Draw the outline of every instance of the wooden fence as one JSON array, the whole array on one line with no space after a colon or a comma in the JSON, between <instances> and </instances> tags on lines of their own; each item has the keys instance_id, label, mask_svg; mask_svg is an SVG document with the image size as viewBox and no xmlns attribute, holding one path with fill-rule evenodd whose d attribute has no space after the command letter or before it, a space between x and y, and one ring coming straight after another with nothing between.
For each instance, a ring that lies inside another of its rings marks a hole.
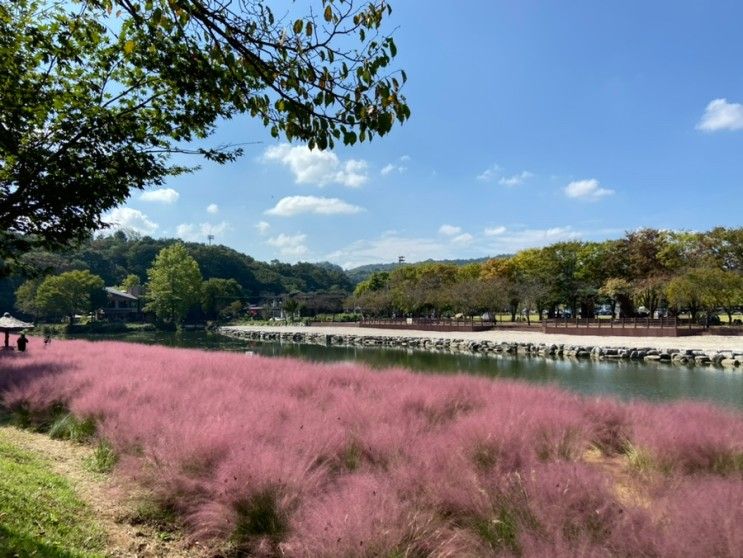
<instances>
[{"instance_id":1,"label":"wooden fence","mask_svg":"<svg viewBox=\"0 0 743 558\"><path fill-rule=\"evenodd\" d=\"M431 318L420 318L364 319L359 322L360 327L392 329L401 329L429 331L486 331L492 329L496 324L492 321L484 321L470 317L460 318L461 319Z\"/></svg>"},{"instance_id":2,"label":"wooden fence","mask_svg":"<svg viewBox=\"0 0 743 558\"><path fill-rule=\"evenodd\" d=\"M542 322L543 331L547 333L565 333L573 335L631 336L668 336L675 337L679 336L700 335L706 328L690 320L671 317L668 318L623 318L619 319L577 318L547 319Z\"/></svg>"}]
</instances>

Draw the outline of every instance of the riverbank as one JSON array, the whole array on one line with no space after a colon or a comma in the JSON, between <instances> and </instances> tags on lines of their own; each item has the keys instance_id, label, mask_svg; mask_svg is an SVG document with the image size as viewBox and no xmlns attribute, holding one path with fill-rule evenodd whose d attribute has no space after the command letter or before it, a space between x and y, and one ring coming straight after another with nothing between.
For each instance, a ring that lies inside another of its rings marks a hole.
<instances>
[{"instance_id":1,"label":"riverbank","mask_svg":"<svg viewBox=\"0 0 743 558\"><path fill-rule=\"evenodd\" d=\"M663 337L625 338L580 335L547 334L542 332L493 330L482 332L441 332L407 331L351 327L331 327L315 328L303 326L225 326L218 329L221 334L241 339L317 344L330 346L399 347L435 352L445 351L466 353L519 354L543 357L591 358L601 360L639 360L701 365L716 365L738 369L743 363L743 338L723 336L712 336L673 338Z\"/></svg>"}]
</instances>

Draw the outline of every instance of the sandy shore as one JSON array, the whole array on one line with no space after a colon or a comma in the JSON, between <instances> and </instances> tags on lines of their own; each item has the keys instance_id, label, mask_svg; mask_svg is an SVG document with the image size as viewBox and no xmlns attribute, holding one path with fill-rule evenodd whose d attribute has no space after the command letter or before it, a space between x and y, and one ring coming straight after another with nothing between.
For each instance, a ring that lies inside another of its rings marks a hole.
<instances>
[{"instance_id":1,"label":"sandy shore","mask_svg":"<svg viewBox=\"0 0 743 558\"><path fill-rule=\"evenodd\" d=\"M553 334L538 332L491 330L483 332L436 332L413 330L402 330L350 327L265 326L230 326L231 328L255 331L260 330L270 332L296 332L305 333L309 331L343 336L348 335L361 337L386 336L405 338L406 337L449 339L514 343L553 344L559 345L563 344L589 346L693 350L743 353L743 336L702 336L680 337L614 337Z\"/></svg>"}]
</instances>

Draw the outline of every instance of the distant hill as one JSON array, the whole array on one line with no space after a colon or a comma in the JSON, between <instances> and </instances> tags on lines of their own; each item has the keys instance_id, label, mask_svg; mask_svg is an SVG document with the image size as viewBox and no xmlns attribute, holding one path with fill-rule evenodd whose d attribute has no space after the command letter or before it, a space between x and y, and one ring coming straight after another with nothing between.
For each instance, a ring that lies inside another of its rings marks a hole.
<instances>
[{"instance_id":1,"label":"distant hill","mask_svg":"<svg viewBox=\"0 0 743 558\"><path fill-rule=\"evenodd\" d=\"M370 264L345 270L345 272L351 282L355 285L365 280L375 272L391 271L403 265L414 265L412 264L389 263L387 264ZM415 262L415 265L430 263L441 263L462 266L474 263L482 263L491 259L497 259L510 257L510 255L502 254L503 255L490 256L481 258L471 259L436 260L430 259L420 262Z\"/></svg>"},{"instance_id":2,"label":"distant hill","mask_svg":"<svg viewBox=\"0 0 743 558\"><path fill-rule=\"evenodd\" d=\"M204 279L215 278L233 278L240 284L247 299L253 303L290 293L334 293L339 296L349 294L354 286L339 266L325 262L317 264L302 262L294 264L282 263L276 260L269 263L258 261L247 255L225 246L190 242L185 244L191 256L197 261ZM176 239L157 239L118 232L112 235L91 239L78 247L64 252L53 253L37 250L24 255L24 263L29 269L41 274L48 273L56 274L72 270L87 270L101 277L108 286L118 285L129 274L137 275L144 284L147 280L147 272L160 250L176 242ZM15 303L15 291L26 278L18 274L0 278L0 312L13 311Z\"/></svg>"}]
</instances>

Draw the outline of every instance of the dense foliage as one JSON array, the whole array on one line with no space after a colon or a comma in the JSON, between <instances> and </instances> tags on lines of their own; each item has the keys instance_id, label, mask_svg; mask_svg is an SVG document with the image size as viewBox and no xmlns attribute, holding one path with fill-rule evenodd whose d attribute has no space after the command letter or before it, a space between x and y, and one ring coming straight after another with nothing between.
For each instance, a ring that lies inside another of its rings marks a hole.
<instances>
[{"instance_id":1,"label":"dense foliage","mask_svg":"<svg viewBox=\"0 0 743 558\"><path fill-rule=\"evenodd\" d=\"M354 5L353 0L318 0L308 13L297 13L296 5L277 18L264 0L225 2L215 0L18 0L0 3L0 169L0 258L8 265L31 246L58 247L98 229L104 212L124 202L132 190L162 184L167 177L190 170L171 162L173 153L188 153L223 163L241 154L239 146L206 148L203 140L212 134L218 121L246 114L262 122L274 136L305 141L310 148L332 148L336 140L350 145L385 133L411 115L400 90L406 76L389 68L397 50L392 37L383 34L382 24L392 10L384 0Z\"/></svg>"},{"instance_id":2,"label":"dense foliage","mask_svg":"<svg viewBox=\"0 0 743 558\"><path fill-rule=\"evenodd\" d=\"M439 263L398 266L390 271L379 271L357 285L354 297L349 303L372 315L439 315L450 313L500 312L506 310L514 317L524 309L554 316L559 309L573 316L593 317L598 305L607 305L611 314L634 317L640 310L652 316L660 309L671 314L687 310L694 319L703 311L710 315L722 310L731 320L733 312L743 304L743 229L716 228L704 233L677 232L646 229L629 232L622 239L599 242L561 242L541 248L523 250L510 257L493 258L481 264L473 263L463 266Z\"/></svg>"},{"instance_id":3,"label":"dense foliage","mask_svg":"<svg viewBox=\"0 0 743 558\"><path fill-rule=\"evenodd\" d=\"M398 371L374 371L352 364L314 364L293 360L117 343L58 341L27 355L0 353L0 397L26 424L43 424L64 406L81 422L95 421L97 433L119 457L114 473L121 479L144 487L158 505L181 518L199 542L214 551L230 540L235 554L254 556L319 557L356 556L605 556L739 557L743 549L743 415L701 404L656 405L587 398L553 388L464 376L431 376Z\"/></svg>"},{"instance_id":4,"label":"dense foliage","mask_svg":"<svg viewBox=\"0 0 743 558\"><path fill-rule=\"evenodd\" d=\"M154 312L158 319L170 324L179 324L185 321L189 308L201 300L202 282L202 276L198 264L194 258L189 255L187 250L182 243L177 243L161 250L148 270L147 295L147 304L144 310Z\"/></svg>"},{"instance_id":5,"label":"dense foliage","mask_svg":"<svg viewBox=\"0 0 743 558\"><path fill-rule=\"evenodd\" d=\"M340 267L325 263L321 264L304 263L286 264L276 261L269 263L259 262L246 255L224 246L193 243L186 243L185 248L198 264L204 279L233 279L240 287L242 296L247 302L258 303L291 293L304 293L305 307L322 306L322 301L327 300L340 310L342 302L352 289L350 282ZM147 272L162 249L178 242L174 239L156 239L120 233L88 240L75 249L52 253L37 249L24 255L21 261L28 270L37 274L49 273L56 274L74 270L87 270L103 279L107 286L130 286L135 284L134 274L143 286L147 281ZM16 307L31 318L38 312L32 304L35 293L34 283L38 284L39 279L24 285L27 278L19 274L0 279L0 307L8 311ZM22 285L32 296L16 298L16 290ZM31 301L31 305L24 305L24 301Z\"/></svg>"}]
</instances>

